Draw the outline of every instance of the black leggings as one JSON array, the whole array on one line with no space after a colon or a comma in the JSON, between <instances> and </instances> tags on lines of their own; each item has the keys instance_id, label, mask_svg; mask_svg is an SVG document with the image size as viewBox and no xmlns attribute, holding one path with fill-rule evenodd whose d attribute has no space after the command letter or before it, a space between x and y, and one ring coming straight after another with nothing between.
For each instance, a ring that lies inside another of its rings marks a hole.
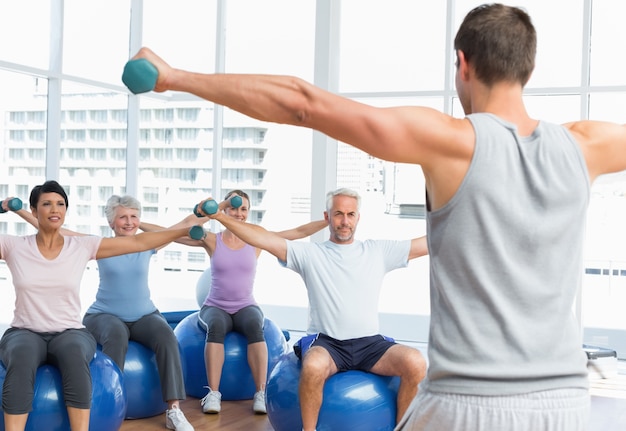
<instances>
[{"instance_id":1,"label":"black leggings","mask_svg":"<svg viewBox=\"0 0 626 431\"><path fill-rule=\"evenodd\" d=\"M96 342L92 335L85 329L68 329L59 333L37 333L26 329L16 328L8 328L0 341L0 357L6 369L6 375L3 387L2 398L2 407L5 413L12 414L25 414L32 410L36 372L39 366L48 363L55 366L59 369L62 380L63 394L66 406L82 409L91 409L92 384L89 366L94 357L96 350Z\"/></svg>"},{"instance_id":2,"label":"black leggings","mask_svg":"<svg viewBox=\"0 0 626 431\"><path fill-rule=\"evenodd\" d=\"M232 315L217 307L204 305L199 312L199 323L207 330L206 343L210 342L223 344L225 337L228 332L235 331L240 333L246 337L248 344L265 341L263 329L264 321L264 316L260 307L254 305L248 306L240 310Z\"/></svg>"}]
</instances>

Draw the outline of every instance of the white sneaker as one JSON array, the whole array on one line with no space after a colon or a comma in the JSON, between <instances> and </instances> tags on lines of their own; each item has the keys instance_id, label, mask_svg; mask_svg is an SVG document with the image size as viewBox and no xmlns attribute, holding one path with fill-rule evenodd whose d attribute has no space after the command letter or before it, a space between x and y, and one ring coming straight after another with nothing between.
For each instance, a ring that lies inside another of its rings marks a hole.
<instances>
[{"instance_id":1,"label":"white sneaker","mask_svg":"<svg viewBox=\"0 0 626 431\"><path fill-rule=\"evenodd\" d=\"M264 390L260 390L254 394L254 398L253 407L254 412L258 414L267 414L266 404L265 399L265 392Z\"/></svg>"},{"instance_id":2,"label":"white sneaker","mask_svg":"<svg viewBox=\"0 0 626 431\"><path fill-rule=\"evenodd\" d=\"M178 407L174 406L170 409L166 410L166 428L171 430L180 431L194 431L193 427L188 421L182 411Z\"/></svg>"},{"instance_id":3,"label":"white sneaker","mask_svg":"<svg viewBox=\"0 0 626 431\"><path fill-rule=\"evenodd\" d=\"M209 414L215 414L220 412L221 408L221 400L222 394L218 391L214 391L209 388L209 393L205 397L201 399L200 403L201 403L203 412Z\"/></svg>"}]
</instances>

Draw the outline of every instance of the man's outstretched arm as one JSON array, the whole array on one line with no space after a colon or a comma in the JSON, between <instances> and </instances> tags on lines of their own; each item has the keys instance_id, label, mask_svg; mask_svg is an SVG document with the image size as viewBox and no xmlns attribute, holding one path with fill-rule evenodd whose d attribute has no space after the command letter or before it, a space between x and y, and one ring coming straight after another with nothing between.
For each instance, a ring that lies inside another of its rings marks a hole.
<instances>
[{"instance_id":1,"label":"man's outstretched arm","mask_svg":"<svg viewBox=\"0 0 626 431\"><path fill-rule=\"evenodd\" d=\"M428 253L427 235L422 237L411 239L411 245L409 255L409 260L429 254Z\"/></svg>"},{"instance_id":2,"label":"man's outstretched arm","mask_svg":"<svg viewBox=\"0 0 626 431\"><path fill-rule=\"evenodd\" d=\"M469 132L468 138L474 138L469 123L452 117L427 107L400 107L382 108L369 105L332 93L294 76L258 74L217 74L197 73L172 67L149 48L144 47L130 60L146 60L156 68L157 74L153 91L159 92L170 91L186 92L215 103L225 106L250 117L264 121L310 128L353 146L381 159L398 162L423 164L432 162L435 155L457 158L466 152L464 139L459 140L459 131Z\"/></svg>"},{"instance_id":3,"label":"man's outstretched arm","mask_svg":"<svg viewBox=\"0 0 626 431\"><path fill-rule=\"evenodd\" d=\"M283 238L290 240L295 240L303 238L310 236L328 226L328 222L322 218L321 220L313 221L297 227L291 229L280 231L276 231L275 233Z\"/></svg>"},{"instance_id":4,"label":"man's outstretched arm","mask_svg":"<svg viewBox=\"0 0 626 431\"><path fill-rule=\"evenodd\" d=\"M221 212L218 212L210 216L210 217L218 221L239 238L250 245L264 250L270 253L282 261L286 261L287 253L287 240L275 233L268 231L261 226L239 221Z\"/></svg>"}]
</instances>

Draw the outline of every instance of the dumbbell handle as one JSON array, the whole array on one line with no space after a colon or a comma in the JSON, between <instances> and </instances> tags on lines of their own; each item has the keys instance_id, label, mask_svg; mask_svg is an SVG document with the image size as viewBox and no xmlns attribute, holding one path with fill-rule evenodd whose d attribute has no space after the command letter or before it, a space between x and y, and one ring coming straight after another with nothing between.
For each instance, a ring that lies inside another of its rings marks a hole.
<instances>
[{"instance_id":1,"label":"dumbbell handle","mask_svg":"<svg viewBox=\"0 0 626 431\"><path fill-rule=\"evenodd\" d=\"M218 203L215 200L211 199L206 201L202 204L202 209L204 213L210 215L214 214L218 211L219 207ZM230 198L230 203L231 207L236 208L240 207L243 202L242 198L238 195L235 195ZM198 205L196 205L193 211L196 216L201 217L204 215L199 212Z\"/></svg>"},{"instance_id":2,"label":"dumbbell handle","mask_svg":"<svg viewBox=\"0 0 626 431\"><path fill-rule=\"evenodd\" d=\"M23 208L23 204L20 198L12 198L7 203L9 210L13 211L17 211ZM4 213L8 211L4 210L0 205L0 213Z\"/></svg>"}]
</instances>

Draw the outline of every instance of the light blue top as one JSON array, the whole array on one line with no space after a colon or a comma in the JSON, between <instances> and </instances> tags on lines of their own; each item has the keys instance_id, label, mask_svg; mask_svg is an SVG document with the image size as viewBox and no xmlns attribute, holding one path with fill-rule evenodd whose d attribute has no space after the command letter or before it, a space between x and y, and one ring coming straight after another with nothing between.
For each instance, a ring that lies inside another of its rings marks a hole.
<instances>
[{"instance_id":1,"label":"light blue top","mask_svg":"<svg viewBox=\"0 0 626 431\"><path fill-rule=\"evenodd\" d=\"M468 172L454 197L440 209L426 212L430 261L430 287L431 310L428 380L430 391L484 395L506 395L569 387L586 388L588 384L586 362L579 325L573 311L573 302L581 285L583 248L590 184L585 162L579 147L569 132L562 126L541 122L531 136L519 136L516 126L489 114L469 115L476 134L475 150Z\"/></svg>"},{"instance_id":2,"label":"light blue top","mask_svg":"<svg viewBox=\"0 0 626 431\"><path fill-rule=\"evenodd\" d=\"M97 260L99 272L100 282L95 301L88 309L86 313L106 313L114 315L126 322L133 322L138 320L142 317L157 310L150 296L150 290L148 284L149 266L152 255L156 253L156 249L142 252L133 253Z\"/></svg>"},{"instance_id":3,"label":"light blue top","mask_svg":"<svg viewBox=\"0 0 626 431\"><path fill-rule=\"evenodd\" d=\"M410 247L410 241L377 240L355 241L351 244L337 244L333 242L311 243L288 241L287 262L280 263L300 274L307 288L309 303L309 324L307 332L311 334L321 332L334 338L344 340L379 334L378 302L384 276L390 271L407 266Z\"/></svg>"}]
</instances>

